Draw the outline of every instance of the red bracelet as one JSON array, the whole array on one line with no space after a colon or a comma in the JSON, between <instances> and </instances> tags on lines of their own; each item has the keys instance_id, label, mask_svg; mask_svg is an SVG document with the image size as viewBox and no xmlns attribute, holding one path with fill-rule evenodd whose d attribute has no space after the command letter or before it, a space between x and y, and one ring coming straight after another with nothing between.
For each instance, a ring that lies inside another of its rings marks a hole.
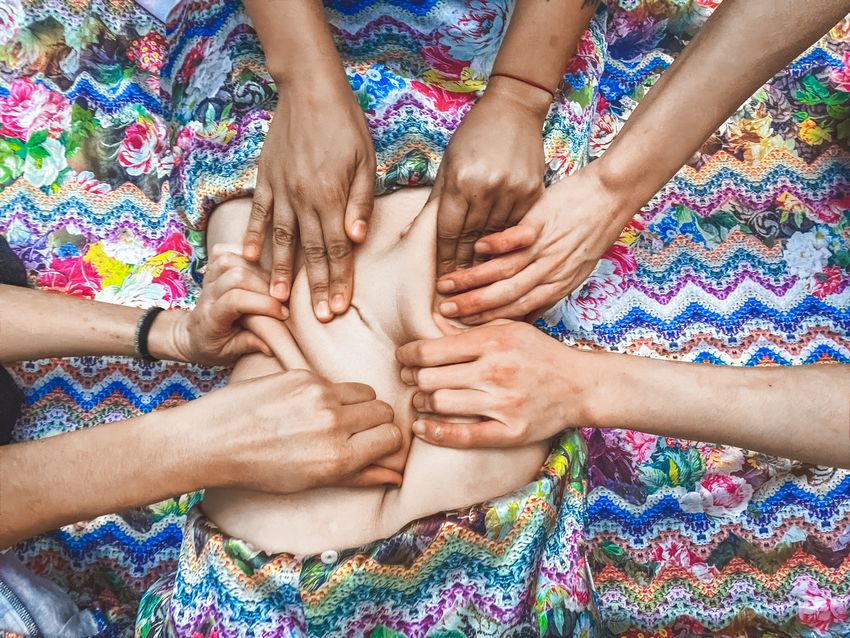
<instances>
[{"instance_id":1,"label":"red bracelet","mask_svg":"<svg viewBox=\"0 0 850 638\"><path fill-rule=\"evenodd\" d=\"M541 84L508 73L500 72L490 73L490 78L501 76L507 78L520 82L532 87L542 90L551 95L552 99L554 100L556 95L555 91Z\"/></svg>"}]
</instances>

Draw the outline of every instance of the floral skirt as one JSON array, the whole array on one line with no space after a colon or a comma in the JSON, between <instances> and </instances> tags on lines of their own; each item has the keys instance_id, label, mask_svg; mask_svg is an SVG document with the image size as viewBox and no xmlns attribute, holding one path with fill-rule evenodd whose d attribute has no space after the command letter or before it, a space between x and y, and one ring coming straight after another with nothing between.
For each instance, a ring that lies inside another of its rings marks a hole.
<instances>
[{"instance_id":1,"label":"floral skirt","mask_svg":"<svg viewBox=\"0 0 850 638\"><path fill-rule=\"evenodd\" d=\"M476 636L589 636L594 629L582 542L584 449L580 433L571 431L555 447L535 481L512 494L472 508L440 514L411 523L390 538L344 552L297 558L289 554L266 554L222 533L195 508L189 515L176 576L155 586L142 600L136 630L138 638L262 636Z\"/></svg>"}]
</instances>

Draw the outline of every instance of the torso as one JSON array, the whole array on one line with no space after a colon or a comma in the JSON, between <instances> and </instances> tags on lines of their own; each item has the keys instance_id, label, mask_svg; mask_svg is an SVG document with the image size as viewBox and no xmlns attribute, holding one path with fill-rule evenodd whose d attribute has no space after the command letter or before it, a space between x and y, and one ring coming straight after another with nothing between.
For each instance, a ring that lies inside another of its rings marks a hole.
<instances>
[{"instance_id":1,"label":"torso","mask_svg":"<svg viewBox=\"0 0 850 638\"><path fill-rule=\"evenodd\" d=\"M412 520L441 511L462 508L499 496L530 482L544 461L548 447L545 443L516 449L460 451L432 446L412 437L410 428L416 416L411 400L414 390L401 382L394 351L402 344L416 339L441 336L447 326L439 327L433 315L436 212L430 208L417 217L428 195L427 189L408 189L377 199L367 242L357 250L355 265L355 289L352 309L329 324L320 324L313 315L305 273L301 270L293 287L288 326L312 370L334 382L353 381L371 384L379 398L391 404L406 441L403 450L380 463L405 472L402 488L323 488L286 496L227 489L208 489L203 506L206 515L226 532L266 551L310 554L329 549L347 549L390 535ZM211 222L208 243L241 237L247 222L248 206L223 205ZM280 369L277 361L259 354L241 359L233 371L232 380L246 379ZM416 218L405 237L401 233Z\"/></svg>"}]
</instances>

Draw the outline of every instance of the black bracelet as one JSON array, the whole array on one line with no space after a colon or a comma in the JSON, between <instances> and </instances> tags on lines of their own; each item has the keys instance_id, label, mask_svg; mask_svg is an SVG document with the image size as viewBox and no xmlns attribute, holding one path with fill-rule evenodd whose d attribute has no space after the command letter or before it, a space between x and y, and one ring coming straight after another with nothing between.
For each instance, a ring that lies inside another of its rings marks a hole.
<instances>
[{"instance_id":1,"label":"black bracelet","mask_svg":"<svg viewBox=\"0 0 850 638\"><path fill-rule=\"evenodd\" d=\"M148 338L153 324L156 318L164 309L160 307L153 307L144 311L137 324L134 341L134 348L138 357L144 360L151 361L159 360L151 354L148 347Z\"/></svg>"}]
</instances>

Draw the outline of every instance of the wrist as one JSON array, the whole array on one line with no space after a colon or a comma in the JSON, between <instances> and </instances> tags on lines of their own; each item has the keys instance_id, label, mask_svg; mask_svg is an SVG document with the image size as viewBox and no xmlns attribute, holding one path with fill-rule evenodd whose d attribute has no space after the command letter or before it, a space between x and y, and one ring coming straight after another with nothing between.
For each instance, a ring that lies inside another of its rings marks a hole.
<instances>
[{"instance_id":1,"label":"wrist","mask_svg":"<svg viewBox=\"0 0 850 638\"><path fill-rule=\"evenodd\" d=\"M148 352L157 359L191 363L190 350L190 340L188 330L189 311L174 309L160 313L155 319L148 336Z\"/></svg>"},{"instance_id":2,"label":"wrist","mask_svg":"<svg viewBox=\"0 0 850 638\"><path fill-rule=\"evenodd\" d=\"M489 99L500 102L508 102L532 115L542 125L546 118L552 103L552 95L548 93L546 89L541 88L514 78L499 75L492 76L488 82L483 99Z\"/></svg>"}]
</instances>

